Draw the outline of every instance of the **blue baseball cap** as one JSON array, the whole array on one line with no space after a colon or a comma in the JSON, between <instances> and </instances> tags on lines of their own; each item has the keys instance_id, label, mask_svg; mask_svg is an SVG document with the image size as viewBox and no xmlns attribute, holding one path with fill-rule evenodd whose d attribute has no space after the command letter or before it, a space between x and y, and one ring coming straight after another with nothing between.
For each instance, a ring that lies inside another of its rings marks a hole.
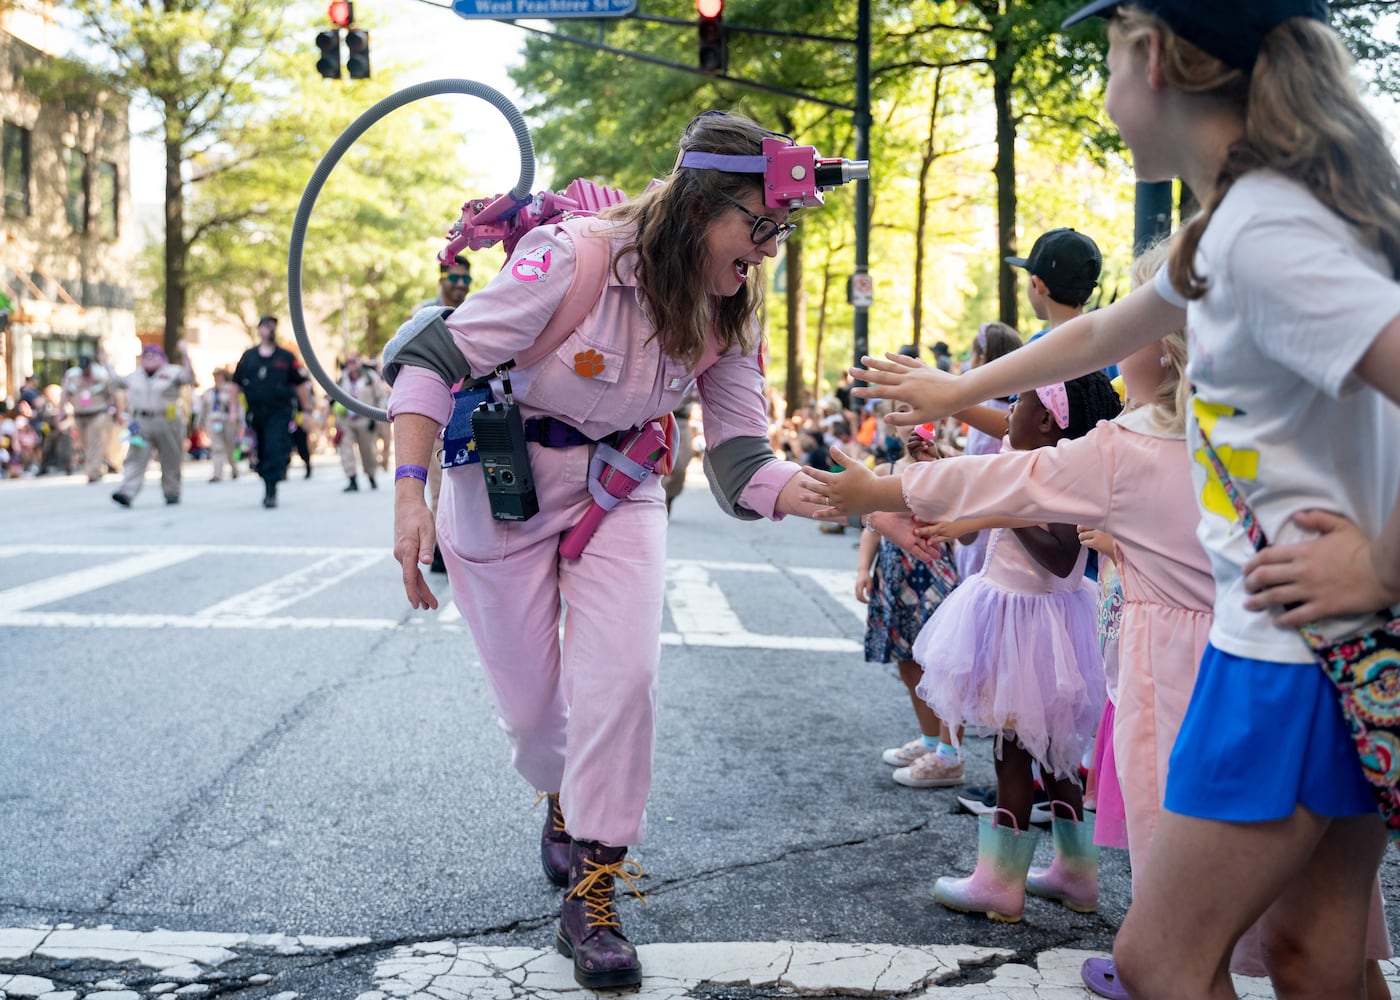
<instances>
[{"instance_id":1,"label":"blue baseball cap","mask_svg":"<svg viewBox=\"0 0 1400 1000\"><path fill-rule=\"evenodd\" d=\"M1244 70L1252 69L1264 37L1282 22L1293 18L1304 17L1327 23L1329 14L1326 0L1243 0L1239 2L1223 2L1219 0L1095 0L1068 17L1061 25L1064 29L1092 16L1109 17L1113 10L1127 2L1159 17L1178 35L1232 67Z\"/></svg>"}]
</instances>

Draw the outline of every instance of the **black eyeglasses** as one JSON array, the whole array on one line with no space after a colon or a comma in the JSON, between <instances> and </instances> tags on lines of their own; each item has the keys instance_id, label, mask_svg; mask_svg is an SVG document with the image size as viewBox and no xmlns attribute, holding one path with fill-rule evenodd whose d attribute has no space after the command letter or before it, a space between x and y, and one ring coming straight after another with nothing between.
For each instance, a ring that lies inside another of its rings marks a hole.
<instances>
[{"instance_id":1,"label":"black eyeglasses","mask_svg":"<svg viewBox=\"0 0 1400 1000\"><path fill-rule=\"evenodd\" d=\"M771 218L764 216L759 216L734 199L728 199L731 203L753 221L750 235L752 242L756 245L761 245L775 237L779 245L783 244L793 232L800 228L794 223L780 223Z\"/></svg>"},{"instance_id":2,"label":"black eyeglasses","mask_svg":"<svg viewBox=\"0 0 1400 1000\"><path fill-rule=\"evenodd\" d=\"M451 284L464 283L470 285L471 281L470 275L454 274L446 274L442 276Z\"/></svg>"}]
</instances>

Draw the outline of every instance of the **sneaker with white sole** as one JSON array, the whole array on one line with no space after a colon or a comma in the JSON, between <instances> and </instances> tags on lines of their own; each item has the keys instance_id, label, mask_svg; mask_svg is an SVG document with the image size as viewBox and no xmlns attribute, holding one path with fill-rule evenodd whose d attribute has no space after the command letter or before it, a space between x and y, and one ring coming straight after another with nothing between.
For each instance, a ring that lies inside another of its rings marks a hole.
<instances>
[{"instance_id":1,"label":"sneaker with white sole","mask_svg":"<svg viewBox=\"0 0 1400 1000\"><path fill-rule=\"evenodd\" d=\"M897 768L892 775L894 781L904 786L918 788L947 787L964 784L964 764L961 760L947 761L934 752L921 757L908 766Z\"/></svg>"},{"instance_id":2,"label":"sneaker with white sole","mask_svg":"<svg viewBox=\"0 0 1400 1000\"><path fill-rule=\"evenodd\" d=\"M926 745L921 737L917 737L900 747L887 749L882 753L882 759L886 764L896 767L908 766L918 759L933 751Z\"/></svg>"}]
</instances>

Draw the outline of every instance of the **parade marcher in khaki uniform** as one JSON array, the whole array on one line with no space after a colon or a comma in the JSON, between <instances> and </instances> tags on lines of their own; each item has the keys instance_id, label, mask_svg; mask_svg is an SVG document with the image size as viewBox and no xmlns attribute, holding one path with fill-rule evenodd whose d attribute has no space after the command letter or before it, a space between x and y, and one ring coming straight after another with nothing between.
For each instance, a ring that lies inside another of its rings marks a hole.
<instances>
[{"instance_id":1,"label":"parade marcher in khaki uniform","mask_svg":"<svg viewBox=\"0 0 1400 1000\"><path fill-rule=\"evenodd\" d=\"M167 504L179 504L181 488L181 465L183 454L184 425L180 409L181 386L196 384L185 347L180 343L181 365L170 364L162 348L147 345L141 352L141 368L127 376L113 379L112 385L123 387L127 394L127 405L131 418L131 437L123 471L122 483L111 498L118 504L128 507L141 490L152 450L156 452L160 463L162 491Z\"/></svg>"},{"instance_id":2,"label":"parade marcher in khaki uniform","mask_svg":"<svg viewBox=\"0 0 1400 1000\"><path fill-rule=\"evenodd\" d=\"M450 266L439 263L439 292L436 298L428 300L418 306L416 311L430 307L446 307L455 309L463 303L469 291L472 281L469 261L464 255L458 254ZM428 468L427 493L429 507L435 518L442 479L442 444L439 440ZM431 572L445 575L446 569L440 548L435 544Z\"/></svg>"},{"instance_id":3,"label":"parade marcher in khaki uniform","mask_svg":"<svg viewBox=\"0 0 1400 1000\"><path fill-rule=\"evenodd\" d=\"M231 478L238 478L238 464L234 457L239 433L243 423L243 410L239 390L229 381L229 371L221 368L214 371L214 385L200 396L197 414L197 424L208 435L212 468L211 482L221 482L225 463L231 471Z\"/></svg>"},{"instance_id":4,"label":"parade marcher in khaki uniform","mask_svg":"<svg viewBox=\"0 0 1400 1000\"><path fill-rule=\"evenodd\" d=\"M348 480L345 492L359 491L355 455L357 448L371 489L377 489L376 472L376 446L379 422L347 409L337 417L337 427L340 432L338 447L344 470ZM371 369L363 365L359 353L348 352L339 384L340 388L356 399L376 408L383 408L387 400L387 390L380 376Z\"/></svg>"},{"instance_id":5,"label":"parade marcher in khaki uniform","mask_svg":"<svg viewBox=\"0 0 1400 1000\"><path fill-rule=\"evenodd\" d=\"M81 356L78 365L66 371L61 382L65 402L73 407L88 482L93 483L101 478L110 449L110 443L116 424L116 409L107 369L87 356Z\"/></svg>"}]
</instances>

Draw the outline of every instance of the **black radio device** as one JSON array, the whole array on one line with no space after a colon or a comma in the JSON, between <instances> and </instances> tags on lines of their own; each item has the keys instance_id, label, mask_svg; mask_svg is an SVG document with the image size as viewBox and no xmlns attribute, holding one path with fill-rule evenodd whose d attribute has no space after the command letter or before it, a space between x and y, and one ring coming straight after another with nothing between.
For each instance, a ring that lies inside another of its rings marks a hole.
<instances>
[{"instance_id":1,"label":"black radio device","mask_svg":"<svg viewBox=\"0 0 1400 1000\"><path fill-rule=\"evenodd\" d=\"M482 402L471 414L471 425L483 473L493 520L524 521L538 513L539 507L528 456L523 420L513 398L507 365L496 369L496 375L501 379L503 402Z\"/></svg>"}]
</instances>

